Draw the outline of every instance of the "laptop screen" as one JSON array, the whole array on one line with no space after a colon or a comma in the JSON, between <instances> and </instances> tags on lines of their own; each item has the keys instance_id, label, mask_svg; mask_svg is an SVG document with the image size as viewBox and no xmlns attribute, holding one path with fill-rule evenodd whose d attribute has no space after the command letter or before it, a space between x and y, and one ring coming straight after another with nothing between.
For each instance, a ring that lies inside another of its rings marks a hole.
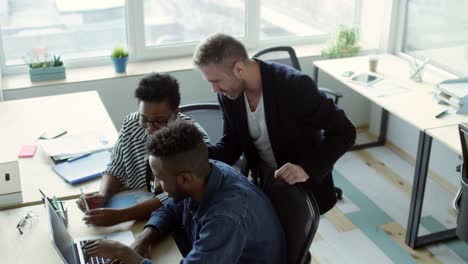
<instances>
[{"instance_id":1,"label":"laptop screen","mask_svg":"<svg viewBox=\"0 0 468 264\"><path fill-rule=\"evenodd\" d=\"M52 242L56 248L58 252L62 257L68 264L78 264L77 259L78 261L74 248L74 242L60 216L56 213L51 205L47 199L44 199L46 204L47 209L49 218L49 223L51 232L51 236Z\"/></svg>"}]
</instances>

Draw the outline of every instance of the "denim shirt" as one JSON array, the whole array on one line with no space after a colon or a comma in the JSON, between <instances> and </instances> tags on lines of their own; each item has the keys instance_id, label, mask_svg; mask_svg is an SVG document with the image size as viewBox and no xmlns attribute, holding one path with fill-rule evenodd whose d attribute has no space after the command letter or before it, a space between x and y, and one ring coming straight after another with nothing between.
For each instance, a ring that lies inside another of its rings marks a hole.
<instances>
[{"instance_id":1,"label":"denim shirt","mask_svg":"<svg viewBox=\"0 0 468 264\"><path fill-rule=\"evenodd\" d=\"M210 160L212 168L208 177L202 201L198 204L192 198L187 198L177 204L170 198L165 205L154 212L145 227L149 226L157 228L161 234L167 234L176 226L182 226L193 248L180 263L265 263L282 264L286 262L286 249L284 233L278 218L270 201L263 193L244 176L228 165L218 161ZM141 263L152 263L148 259Z\"/></svg>"}]
</instances>

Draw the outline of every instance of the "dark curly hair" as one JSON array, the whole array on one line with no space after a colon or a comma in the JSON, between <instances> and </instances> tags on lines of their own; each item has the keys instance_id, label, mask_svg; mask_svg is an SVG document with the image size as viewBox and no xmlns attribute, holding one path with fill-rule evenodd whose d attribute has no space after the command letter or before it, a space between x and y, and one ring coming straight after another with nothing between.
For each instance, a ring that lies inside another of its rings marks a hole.
<instances>
[{"instance_id":1,"label":"dark curly hair","mask_svg":"<svg viewBox=\"0 0 468 264\"><path fill-rule=\"evenodd\" d=\"M135 91L135 96L139 101L150 102L160 102L167 101L171 109L174 110L178 108L180 104L180 100L179 84L177 80L173 77L167 74L152 73L143 77L140 81Z\"/></svg>"},{"instance_id":2,"label":"dark curly hair","mask_svg":"<svg viewBox=\"0 0 468 264\"><path fill-rule=\"evenodd\" d=\"M170 170L173 175L184 172L189 172L201 177L206 177L209 170L208 153L207 147L203 140L203 135L193 123L181 120L170 123L167 127L161 129L149 137L146 143L146 147L150 155L154 156L164 161L165 167Z\"/></svg>"}]
</instances>

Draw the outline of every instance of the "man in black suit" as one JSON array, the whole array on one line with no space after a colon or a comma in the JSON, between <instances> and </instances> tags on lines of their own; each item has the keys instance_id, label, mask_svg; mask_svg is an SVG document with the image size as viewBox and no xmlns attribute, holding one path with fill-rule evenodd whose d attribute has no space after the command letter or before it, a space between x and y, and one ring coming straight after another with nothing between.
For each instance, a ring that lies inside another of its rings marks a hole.
<instances>
[{"instance_id":1,"label":"man in black suit","mask_svg":"<svg viewBox=\"0 0 468 264\"><path fill-rule=\"evenodd\" d=\"M338 108L331 99L327 99L309 76L288 66L249 58L243 44L233 37L223 34L215 34L201 42L194 55L194 63L201 71L205 79L211 83L214 92L218 92L218 100L223 111L224 123L224 135L219 143L209 147L210 158L220 160L233 165L244 152L254 178L259 177L266 183L273 178L281 179L291 184L299 184L314 195L319 205L321 214L325 213L336 204L336 196L331 172L334 164L354 143L356 135L355 128L342 110ZM264 171L274 171L273 175L265 175Z\"/></svg>"}]
</instances>

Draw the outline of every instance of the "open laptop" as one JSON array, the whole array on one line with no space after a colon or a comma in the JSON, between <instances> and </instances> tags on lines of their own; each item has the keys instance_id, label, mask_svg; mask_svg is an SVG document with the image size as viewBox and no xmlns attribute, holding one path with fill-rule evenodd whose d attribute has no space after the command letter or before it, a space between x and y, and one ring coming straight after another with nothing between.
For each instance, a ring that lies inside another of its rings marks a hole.
<instances>
[{"instance_id":1,"label":"open laptop","mask_svg":"<svg viewBox=\"0 0 468 264\"><path fill-rule=\"evenodd\" d=\"M66 264L84 264L88 263L93 264L104 263L108 260L106 259L94 257L88 260L85 260L85 254L83 251L82 247L88 240L103 239L109 239L118 241L124 244L129 245L135 240L131 231L123 231L110 234L94 236L90 237L77 239L73 240L66 227L61 217L55 212L54 208L50 203L48 199L44 199L47 210L52 243L59 255Z\"/></svg>"}]
</instances>

